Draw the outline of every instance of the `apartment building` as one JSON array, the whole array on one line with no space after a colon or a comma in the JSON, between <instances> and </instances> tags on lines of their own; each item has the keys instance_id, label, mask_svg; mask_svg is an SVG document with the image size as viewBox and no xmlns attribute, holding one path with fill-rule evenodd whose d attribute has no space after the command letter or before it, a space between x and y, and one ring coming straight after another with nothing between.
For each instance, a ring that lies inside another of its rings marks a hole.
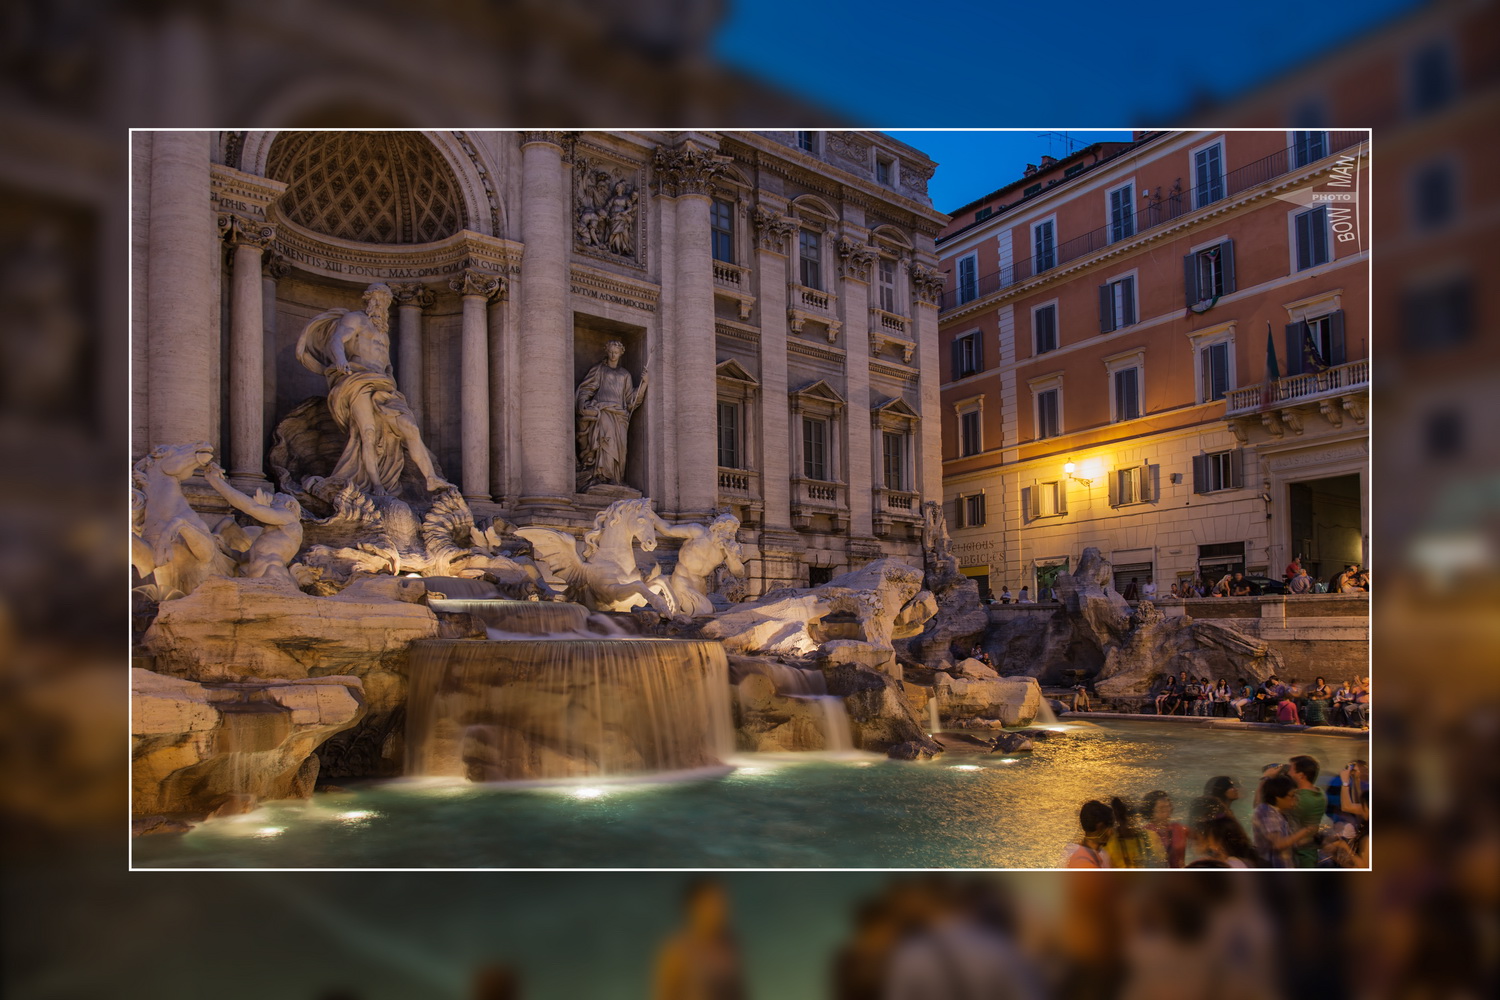
<instances>
[{"instance_id":1,"label":"apartment building","mask_svg":"<svg viewBox=\"0 0 1500 1000\"><path fill-rule=\"evenodd\" d=\"M943 351L944 496L963 570L991 589L1045 588L1090 545L1114 562L1117 590L1152 577L1164 593L1174 581L1236 569L1275 575L1296 554L1314 575L1328 576L1347 561L1368 562L1369 246L1366 131L1221 131L1137 133L1130 142L1096 144L1027 168L1023 177L956 211L937 243L948 282L938 320Z\"/></svg>"}]
</instances>

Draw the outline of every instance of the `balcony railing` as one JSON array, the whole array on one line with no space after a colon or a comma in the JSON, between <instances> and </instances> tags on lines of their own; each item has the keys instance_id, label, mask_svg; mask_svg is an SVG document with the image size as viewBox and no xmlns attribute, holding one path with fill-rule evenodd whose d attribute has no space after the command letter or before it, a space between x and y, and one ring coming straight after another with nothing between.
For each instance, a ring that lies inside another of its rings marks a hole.
<instances>
[{"instance_id":1,"label":"balcony railing","mask_svg":"<svg viewBox=\"0 0 1500 1000\"><path fill-rule=\"evenodd\" d=\"M717 283L736 290L745 290L748 285L748 279L749 269L729 262L713 260L713 276Z\"/></svg>"},{"instance_id":2,"label":"balcony railing","mask_svg":"<svg viewBox=\"0 0 1500 1000\"><path fill-rule=\"evenodd\" d=\"M756 487L758 483L758 473L749 470L718 467L718 488L720 493L738 496L752 496L756 494Z\"/></svg>"},{"instance_id":3,"label":"balcony railing","mask_svg":"<svg viewBox=\"0 0 1500 1000\"><path fill-rule=\"evenodd\" d=\"M1131 231L1119 239L1129 239L1195 211L1312 164L1354 146L1368 138L1368 131L1327 132L1326 153L1321 157L1299 164L1297 147L1288 147L1225 174L1212 185L1170 192L1155 200L1135 207ZM1116 242L1113 225L1106 225L1055 245L1050 253L1020 258L1010 266L983 276L966 286L957 282L941 295L940 310L946 311L987 296L1072 261L1095 253Z\"/></svg>"},{"instance_id":4,"label":"balcony railing","mask_svg":"<svg viewBox=\"0 0 1500 1000\"><path fill-rule=\"evenodd\" d=\"M792 282L789 286L789 307L816 311L826 314L831 314L831 304L834 299L831 293Z\"/></svg>"},{"instance_id":5,"label":"balcony railing","mask_svg":"<svg viewBox=\"0 0 1500 1000\"><path fill-rule=\"evenodd\" d=\"M877 508L882 509L891 514L898 516L905 516L920 517L920 494L912 492L896 490L880 487L876 487L875 492Z\"/></svg>"},{"instance_id":6,"label":"balcony railing","mask_svg":"<svg viewBox=\"0 0 1500 1000\"><path fill-rule=\"evenodd\" d=\"M903 339L906 337L909 320L905 317L884 310L877 307L870 307L871 330L894 334Z\"/></svg>"},{"instance_id":7,"label":"balcony railing","mask_svg":"<svg viewBox=\"0 0 1500 1000\"><path fill-rule=\"evenodd\" d=\"M1226 416L1243 415L1316 400L1369 386L1369 359L1361 359L1314 373L1304 373L1281 378L1274 383L1243 387L1232 390L1226 395Z\"/></svg>"}]
</instances>

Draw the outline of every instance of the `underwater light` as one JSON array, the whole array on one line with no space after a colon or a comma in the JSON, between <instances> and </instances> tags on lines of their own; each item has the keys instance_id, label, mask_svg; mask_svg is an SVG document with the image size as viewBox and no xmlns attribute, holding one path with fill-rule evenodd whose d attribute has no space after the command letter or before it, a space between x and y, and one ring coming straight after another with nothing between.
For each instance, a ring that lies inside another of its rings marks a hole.
<instances>
[{"instance_id":1,"label":"underwater light","mask_svg":"<svg viewBox=\"0 0 1500 1000\"><path fill-rule=\"evenodd\" d=\"M579 799L594 799L603 796L603 790L596 787L585 787L576 789L572 792L573 796Z\"/></svg>"},{"instance_id":2,"label":"underwater light","mask_svg":"<svg viewBox=\"0 0 1500 1000\"><path fill-rule=\"evenodd\" d=\"M261 827L256 832L256 836L264 838L270 838L278 836L286 829L282 827Z\"/></svg>"},{"instance_id":3,"label":"underwater light","mask_svg":"<svg viewBox=\"0 0 1500 1000\"><path fill-rule=\"evenodd\" d=\"M354 822L374 817L377 813L367 810L352 810L339 813L336 818L346 821Z\"/></svg>"},{"instance_id":4,"label":"underwater light","mask_svg":"<svg viewBox=\"0 0 1500 1000\"><path fill-rule=\"evenodd\" d=\"M965 771L975 771L982 770L982 767L978 765L968 764L961 764L959 765L951 765L950 769Z\"/></svg>"}]
</instances>

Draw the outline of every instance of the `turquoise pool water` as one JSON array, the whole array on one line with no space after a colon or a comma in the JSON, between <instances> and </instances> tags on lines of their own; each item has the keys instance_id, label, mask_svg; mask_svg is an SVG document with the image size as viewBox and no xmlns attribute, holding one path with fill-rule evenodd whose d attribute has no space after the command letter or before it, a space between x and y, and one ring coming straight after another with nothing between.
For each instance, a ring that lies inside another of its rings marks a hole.
<instances>
[{"instance_id":1,"label":"turquoise pool water","mask_svg":"<svg viewBox=\"0 0 1500 1000\"><path fill-rule=\"evenodd\" d=\"M958 747L931 763L893 762L874 755L748 755L732 760L733 769L676 781L534 787L407 781L370 782L299 803L274 803L246 816L210 821L183 835L144 837L132 845L135 867L234 868L1030 868L1053 866L1075 829L1078 806L1086 799L1166 789L1176 801L1178 819L1209 777L1230 773L1251 789L1263 765L1308 752L1331 774L1352 757L1369 757L1362 740L1302 734L1206 730L1175 724L1114 722L1070 727L1028 753L1006 757ZM1248 826L1249 802L1243 800L1237 811Z\"/></svg>"}]
</instances>

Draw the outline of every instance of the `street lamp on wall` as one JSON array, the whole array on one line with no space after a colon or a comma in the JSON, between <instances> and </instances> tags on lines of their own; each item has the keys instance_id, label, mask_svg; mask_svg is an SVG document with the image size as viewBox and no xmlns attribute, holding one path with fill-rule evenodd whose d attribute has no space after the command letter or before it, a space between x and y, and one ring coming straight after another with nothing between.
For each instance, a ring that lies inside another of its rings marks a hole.
<instances>
[{"instance_id":1,"label":"street lamp on wall","mask_svg":"<svg viewBox=\"0 0 1500 1000\"><path fill-rule=\"evenodd\" d=\"M1077 466L1074 462L1068 461L1064 466L1063 470L1065 475L1070 479L1083 485L1092 487L1092 479L1080 476L1076 474Z\"/></svg>"}]
</instances>

